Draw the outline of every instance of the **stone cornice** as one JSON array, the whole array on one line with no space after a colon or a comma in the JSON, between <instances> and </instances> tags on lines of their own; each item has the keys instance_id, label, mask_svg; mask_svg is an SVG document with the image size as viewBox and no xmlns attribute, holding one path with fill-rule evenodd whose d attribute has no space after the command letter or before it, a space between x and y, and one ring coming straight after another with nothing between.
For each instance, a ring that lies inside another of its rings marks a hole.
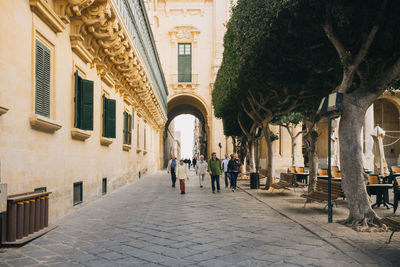
<instances>
[{"instance_id":1,"label":"stone cornice","mask_svg":"<svg viewBox=\"0 0 400 267\"><path fill-rule=\"evenodd\" d=\"M65 24L57 14L53 11L45 0L30 0L29 3L32 10L34 12L56 33L61 32L65 29L66 25Z\"/></svg>"},{"instance_id":2,"label":"stone cornice","mask_svg":"<svg viewBox=\"0 0 400 267\"><path fill-rule=\"evenodd\" d=\"M70 39L75 53L79 56L86 62L97 68L98 73L107 84L115 83L115 89L122 95L129 95L135 109L140 109L145 117L149 118L149 123L156 127L164 124L166 120L166 115L161 103L160 97L155 97L155 89L153 85L152 80L147 71L135 46L135 42L130 35L114 0L56 0L55 4L55 8L60 17L65 18L64 21L69 20L71 25Z\"/></svg>"}]
</instances>

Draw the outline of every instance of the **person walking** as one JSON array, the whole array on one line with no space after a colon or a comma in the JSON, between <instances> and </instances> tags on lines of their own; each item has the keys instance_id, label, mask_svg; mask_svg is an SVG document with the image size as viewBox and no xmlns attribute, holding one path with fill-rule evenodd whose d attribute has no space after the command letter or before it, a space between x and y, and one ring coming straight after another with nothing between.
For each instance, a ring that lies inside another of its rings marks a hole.
<instances>
[{"instance_id":1,"label":"person walking","mask_svg":"<svg viewBox=\"0 0 400 267\"><path fill-rule=\"evenodd\" d=\"M176 179L176 174L175 169L177 165L177 162L175 156L172 156L171 159L168 164L167 168L167 172L172 174L171 175L172 187L175 187Z\"/></svg>"},{"instance_id":2,"label":"person walking","mask_svg":"<svg viewBox=\"0 0 400 267\"><path fill-rule=\"evenodd\" d=\"M195 166L195 171L197 176L198 174L200 184L200 188L203 188L204 179L206 174L207 174L208 166L207 162L204 160L204 156L202 155L200 155L200 159Z\"/></svg>"},{"instance_id":3,"label":"person walking","mask_svg":"<svg viewBox=\"0 0 400 267\"><path fill-rule=\"evenodd\" d=\"M194 156L193 161L192 159L194 169L195 169L197 161L197 158L195 157Z\"/></svg>"},{"instance_id":4,"label":"person walking","mask_svg":"<svg viewBox=\"0 0 400 267\"><path fill-rule=\"evenodd\" d=\"M215 193L215 189L217 188L217 192L220 192L220 185L219 176L220 176L222 172L221 167L221 163L219 159L217 157L215 152L214 151L211 155L212 157L208 162L208 170L211 176L212 188L212 192Z\"/></svg>"},{"instance_id":5,"label":"person walking","mask_svg":"<svg viewBox=\"0 0 400 267\"><path fill-rule=\"evenodd\" d=\"M240 160L238 158L237 154L233 154L232 153L231 158L228 164L228 172L230 173L231 181L231 185L233 193L236 190L238 173L239 173L240 164Z\"/></svg>"},{"instance_id":6,"label":"person walking","mask_svg":"<svg viewBox=\"0 0 400 267\"><path fill-rule=\"evenodd\" d=\"M228 164L230 160L229 156L227 155L229 154L225 154L225 159L222 161L221 168L224 173L225 177L225 187L228 188L228 180L230 180L230 175L228 171ZM232 183L230 181L230 187L232 187Z\"/></svg>"},{"instance_id":7,"label":"person walking","mask_svg":"<svg viewBox=\"0 0 400 267\"><path fill-rule=\"evenodd\" d=\"M189 174L187 166L186 167L183 160L180 160L179 164L177 168L176 175L179 180L180 184L180 186L181 194L185 194L185 179L189 180Z\"/></svg>"}]
</instances>

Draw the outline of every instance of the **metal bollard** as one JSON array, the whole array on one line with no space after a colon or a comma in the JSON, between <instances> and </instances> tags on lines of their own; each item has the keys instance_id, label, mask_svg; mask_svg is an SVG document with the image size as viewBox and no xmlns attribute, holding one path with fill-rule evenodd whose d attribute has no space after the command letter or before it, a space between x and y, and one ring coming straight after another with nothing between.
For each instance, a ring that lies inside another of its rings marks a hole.
<instances>
[{"instance_id":1,"label":"metal bollard","mask_svg":"<svg viewBox=\"0 0 400 267\"><path fill-rule=\"evenodd\" d=\"M29 200L25 200L24 203L24 218L23 235L24 237L29 235L29 229L30 211L30 202Z\"/></svg>"},{"instance_id":2,"label":"metal bollard","mask_svg":"<svg viewBox=\"0 0 400 267\"><path fill-rule=\"evenodd\" d=\"M29 228L29 234L35 233L34 232L35 218L36 206L35 208L36 204L35 199L30 199L30 211Z\"/></svg>"},{"instance_id":3,"label":"metal bollard","mask_svg":"<svg viewBox=\"0 0 400 267\"><path fill-rule=\"evenodd\" d=\"M17 226L16 237L17 239L21 239L23 237L24 219L24 203L22 200L21 202L17 202Z\"/></svg>"},{"instance_id":4,"label":"metal bollard","mask_svg":"<svg viewBox=\"0 0 400 267\"><path fill-rule=\"evenodd\" d=\"M35 200L35 217L34 230L35 232L39 231L40 227L40 210L41 212L40 205L41 207L40 203L40 199L38 196Z\"/></svg>"},{"instance_id":5,"label":"metal bollard","mask_svg":"<svg viewBox=\"0 0 400 267\"><path fill-rule=\"evenodd\" d=\"M44 228L45 214L45 197L40 197L40 201L41 205L40 206L41 210L40 217L40 229L43 229Z\"/></svg>"},{"instance_id":6,"label":"metal bollard","mask_svg":"<svg viewBox=\"0 0 400 267\"><path fill-rule=\"evenodd\" d=\"M16 230L17 210L17 206L15 202L10 202L8 203L7 214L7 223L8 227L7 236L7 240L8 242L12 242L16 241Z\"/></svg>"},{"instance_id":7,"label":"metal bollard","mask_svg":"<svg viewBox=\"0 0 400 267\"><path fill-rule=\"evenodd\" d=\"M46 195L45 198L45 209L44 224L45 227L48 227L49 218L48 214L49 216L49 195Z\"/></svg>"}]
</instances>

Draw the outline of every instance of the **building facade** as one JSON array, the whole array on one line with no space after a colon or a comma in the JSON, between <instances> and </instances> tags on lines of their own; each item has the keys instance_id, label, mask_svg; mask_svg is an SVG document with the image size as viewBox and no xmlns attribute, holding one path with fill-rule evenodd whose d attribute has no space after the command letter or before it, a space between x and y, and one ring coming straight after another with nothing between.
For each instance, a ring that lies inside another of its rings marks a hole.
<instances>
[{"instance_id":1,"label":"building facade","mask_svg":"<svg viewBox=\"0 0 400 267\"><path fill-rule=\"evenodd\" d=\"M44 189L52 192L50 202L50 221L58 218L76 208L139 178L145 173L159 169L162 164L162 137L167 116L167 88L143 0L22 0L18 1L0 1L0 79L2 86L0 90L0 173L1 183L8 183L8 195Z\"/></svg>"},{"instance_id":2,"label":"building facade","mask_svg":"<svg viewBox=\"0 0 400 267\"><path fill-rule=\"evenodd\" d=\"M167 83L169 92L168 101L168 119L166 127L177 116L183 114L191 114L198 118L204 127L205 132L206 146L205 157L209 156L213 151L219 152L218 144L222 143L223 153L233 151L232 142L227 140L223 133L222 121L214 117L211 94L215 77L222 60L223 52L223 37L226 29L225 24L229 20L232 1L228 0L193 0L189 1L179 0L147 0L146 4L149 16Z\"/></svg>"}]
</instances>

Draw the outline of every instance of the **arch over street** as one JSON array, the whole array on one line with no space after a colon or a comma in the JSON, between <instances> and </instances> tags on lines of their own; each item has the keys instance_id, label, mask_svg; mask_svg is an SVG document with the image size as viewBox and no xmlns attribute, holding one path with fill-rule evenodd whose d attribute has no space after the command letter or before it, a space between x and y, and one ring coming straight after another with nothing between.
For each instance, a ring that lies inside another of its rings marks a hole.
<instances>
[{"instance_id":1,"label":"arch over street","mask_svg":"<svg viewBox=\"0 0 400 267\"><path fill-rule=\"evenodd\" d=\"M180 115L185 114L189 114L194 116L199 119L202 130L201 143L201 154L205 154L206 158L209 153L210 147L209 136L210 138L210 129L209 125L210 123L209 118L210 114L205 101L198 96L193 94L180 94L172 97L168 102L168 119L165 125L164 136L164 162L166 165L171 155L170 143L168 141L168 129L173 119Z\"/></svg>"}]
</instances>

